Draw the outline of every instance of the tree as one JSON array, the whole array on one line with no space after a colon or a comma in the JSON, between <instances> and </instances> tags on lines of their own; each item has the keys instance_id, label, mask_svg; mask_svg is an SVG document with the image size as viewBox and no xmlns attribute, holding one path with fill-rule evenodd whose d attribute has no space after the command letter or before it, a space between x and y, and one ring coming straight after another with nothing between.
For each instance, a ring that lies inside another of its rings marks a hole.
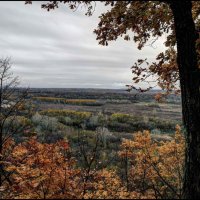
<instances>
[{"instance_id":1,"label":"tree","mask_svg":"<svg viewBox=\"0 0 200 200\"><path fill-rule=\"evenodd\" d=\"M129 164L128 175L128 191L134 191L141 195L141 198L170 199L174 198L177 199L181 199L182 195L183 173L185 142L184 136L182 135L180 126L177 125L175 135L173 139L169 141L163 142L159 142L152 139L149 131L138 132L134 134L133 140L127 139L123 139L121 146L121 150L118 155L123 159L127 160Z\"/></svg>"},{"instance_id":2,"label":"tree","mask_svg":"<svg viewBox=\"0 0 200 200\"><path fill-rule=\"evenodd\" d=\"M11 172L11 176L12 186L6 185L5 183L5 197L10 199L15 198L34 198L45 199L54 198L58 199L63 198L69 199L80 198L82 190L82 185L79 178L80 170L74 168L75 161L70 155L70 151L69 147L68 142L62 140L52 144L40 143L34 138L29 139L29 140L19 144L14 147L11 154L9 156L8 161L12 164L9 164L5 167L6 171Z\"/></svg>"},{"instance_id":3,"label":"tree","mask_svg":"<svg viewBox=\"0 0 200 200\"><path fill-rule=\"evenodd\" d=\"M84 144L80 144L80 150L83 157L84 166L81 166L73 156L69 143L65 140L61 140L50 144L38 142L35 136L26 141L16 145L13 141L7 142L5 151L9 154L5 165L5 169L10 175L11 185L4 181L3 187L0 187L1 197L6 199L23 198L66 199L70 198L89 199L153 199L151 198L161 199L180 198L182 193L182 184L184 156L185 142L183 135L181 133L181 129L177 124L175 136L169 141L156 141L152 139L149 131L137 132L132 139L123 139L120 150L118 153L119 158L128 160L129 165L127 177L129 181L127 186L125 185L123 179L118 175L122 173L122 168L112 168L96 167L97 146L98 140L94 146L92 152L87 154Z\"/></svg>"},{"instance_id":4,"label":"tree","mask_svg":"<svg viewBox=\"0 0 200 200\"><path fill-rule=\"evenodd\" d=\"M183 119L186 130L186 149L185 176L183 189L184 193L183 197L188 198L200 198L200 136L200 126L199 122L200 116L200 96L199 85L200 87L199 77L200 73L199 66L200 58L199 60L200 41L198 32L200 25L199 12L200 14L200 6L199 2L184 1L179 0L175 1L103 1L105 6L109 6L109 10L105 13L101 14L98 28L94 31L97 35L97 39L101 45L108 45L109 41L115 40L122 35L125 40L130 40L132 36L128 31L134 32L133 40L138 44L138 49L142 49L150 40L150 46L160 37L166 32L168 35L164 45L168 48L165 52L161 52L156 59L158 61L151 64L145 59L140 59L133 65L132 70L134 75L133 80L134 84L143 81L148 81L148 77L157 75L156 81L162 89L166 89L168 93L180 90L177 86L177 81L180 81L180 85L182 100L182 107ZM86 15L92 16L94 6L93 1L52 1L42 4L42 8L46 9L49 11L59 7L60 3L68 4L70 8L74 10L78 9L79 5L83 4L87 6L87 10ZM130 85L128 89L137 89L140 91L145 91L144 89L138 88L134 85ZM151 89L150 85L146 90ZM30 1L25 3L31 3Z\"/></svg>"},{"instance_id":5,"label":"tree","mask_svg":"<svg viewBox=\"0 0 200 200\"><path fill-rule=\"evenodd\" d=\"M23 132L23 130L27 128L29 125L25 118L24 117L25 115L29 115L31 113L28 111L24 112L24 108L26 101L28 93L27 94L28 89L20 90L16 87L20 84L19 83L18 77L13 77L12 73L10 71L12 66L9 58L3 58L1 59L0 60L0 186L2 185L3 181L8 181L9 183L9 178L6 173L3 166L3 163L6 159L6 155L5 155L3 150L4 146L8 141L11 137L19 133Z\"/></svg>"},{"instance_id":6,"label":"tree","mask_svg":"<svg viewBox=\"0 0 200 200\"><path fill-rule=\"evenodd\" d=\"M193 20L191 10L191 2L186 2L182 3L181 2L172 3L170 4L174 17L175 28L176 32L177 46L177 53L178 51L177 60L179 71L180 81L182 97L182 105L183 121L186 128L186 143L187 141L186 150L185 179L183 188L184 190L184 197L188 198L192 198L196 199L200 197L200 190L199 186L200 182L200 142L200 126L199 122L200 116L200 81L199 79L200 75L200 71L199 67L197 63L197 55L195 45L196 41L198 37Z\"/></svg>"}]
</instances>

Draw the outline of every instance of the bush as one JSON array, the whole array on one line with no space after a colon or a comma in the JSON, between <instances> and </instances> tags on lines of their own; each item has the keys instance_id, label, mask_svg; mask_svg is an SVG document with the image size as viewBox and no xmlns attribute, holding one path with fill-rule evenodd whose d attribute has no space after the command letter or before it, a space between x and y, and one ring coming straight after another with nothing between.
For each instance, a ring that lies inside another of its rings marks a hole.
<instances>
[{"instance_id":1,"label":"bush","mask_svg":"<svg viewBox=\"0 0 200 200\"><path fill-rule=\"evenodd\" d=\"M53 109L55 110L48 109L50 110L41 111L40 113L41 115L45 115L53 117L59 117L60 119L61 115L63 117L69 117L67 118L62 118L64 122L64 123L69 123L69 125L73 125L76 126L81 127L81 125L86 123L88 121L92 114L89 112L83 112L67 110L59 110ZM68 119L68 122L67 121Z\"/></svg>"},{"instance_id":2,"label":"bush","mask_svg":"<svg viewBox=\"0 0 200 200\"><path fill-rule=\"evenodd\" d=\"M42 115L41 115L37 112L36 111L35 115L32 116L31 121L32 121L34 125L36 125L40 124L40 123L42 119Z\"/></svg>"},{"instance_id":3,"label":"bush","mask_svg":"<svg viewBox=\"0 0 200 200\"><path fill-rule=\"evenodd\" d=\"M162 120L158 118L149 118L149 123L151 124L153 123L155 128L160 129L163 131L170 131L168 130L174 131L175 129L176 123L170 120Z\"/></svg>"},{"instance_id":4,"label":"bush","mask_svg":"<svg viewBox=\"0 0 200 200\"><path fill-rule=\"evenodd\" d=\"M96 115L94 115L90 117L86 125L87 127L88 128L94 130L99 126L98 116Z\"/></svg>"},{"instance_id":5,"label":"bush","mask_svg":"<svg viewBox=\"0 0 200 200\"><path fill-rule=\"evenodd\" d=\"M116 121L121 123L125 123L131 119L131 116L128 114L115 113L111 115L110 120L112 121Z\"/></svg>"},{"instance_id":6,"label":"bush","mask_svg":"<svg viewBox=\"0 0 200 200\"><path fill-rule=\"evenodd\" d=\"M156 128L150 131L152 132L150 133L155 134L161 134L161 130Z\"/></svg>"},{"instance_id":7,"label":"bush","mask_svg":"<svg viewBox=\"0 0 200 200\"><path fill-rule=\"evenodd\" d=\"M45 143L54 143L60 140L64 139L64 133L60 131L51 132L47 131L38 131L37 133L37 137L40 142Z\"/></svg>"},{"instance_id":8,"label":"bush","mask_svg":"<svg viewBox=\"0 0 200 200\"><path fill-rule=\"evenodd\" d=\"M70 117L58 116L58 121L63 124L66 125L70 125L68 126L73 125L73 121Z\"/></svg>"}]
</instances>

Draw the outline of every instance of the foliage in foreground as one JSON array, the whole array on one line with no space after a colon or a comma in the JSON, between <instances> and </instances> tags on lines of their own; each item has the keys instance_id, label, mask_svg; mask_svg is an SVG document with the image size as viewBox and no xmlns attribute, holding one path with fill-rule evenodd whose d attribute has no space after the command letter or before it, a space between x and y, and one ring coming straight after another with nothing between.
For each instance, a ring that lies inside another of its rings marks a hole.
<instances>
[{"instance_id":1,"label":"foliage in foreground","mask_svg":"<svg viewBox=\"0 0 200 200\"><path fill-rule=\"evenodd\" d=\"M158 198L181 198L182 193L181 189L182 185L184 154L185 142L179 126L177 126L175 135L173 141L162 142L158 142L151 140L150 131L145 131L136 133L132 140L124 140L121 145L121 149L118 155L124 164L124 168L126 172L126 176L122 178L117 170L104 168L99 170L90 168L82 168L78 167L75 160L71 155L69 145L67 141L61 141L51 144L39 143L36 138L32 138L28 141L17 145L11 140L6 143L4 147L3 157L6 158L3 164L7 173L6 178L3 184L0 188L1 194L1 198L79 198Z\"/></svg>"}]
</instances>

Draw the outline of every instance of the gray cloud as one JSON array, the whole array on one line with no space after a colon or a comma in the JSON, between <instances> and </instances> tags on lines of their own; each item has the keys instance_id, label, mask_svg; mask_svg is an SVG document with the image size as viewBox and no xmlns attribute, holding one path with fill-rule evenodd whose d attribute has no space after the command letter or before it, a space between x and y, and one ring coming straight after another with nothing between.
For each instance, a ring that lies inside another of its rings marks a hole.
<instances>
[{"instance_id":1,"label":"gray cloud","mask_svg":"<svg viewBox=\"0 0 200 200\"><path fill-rule=\"evenodd\" d=\"M163 40L157 41L157 48L146 47L140 52L135 43L125 41L121 38L115 42L110 42L110 46L104 47L99 45L95 35L93 31L96 27L98 23L98 17L104 9L103 5L98 4L93 17L88 17L84 15L83 8L73 12L63 5L58 9L51 12L47 12L40 8L41 2L35 2L31 5L24 5L24 2L4 2L0 1L0 11L1 15L0 22L0 57L10 56L12 58L14 74L18 75L21 79L22 86L39 87L63 87L114 88L120 88L131 82L132 77L130 68L135 61L139 58L147 58L152 61L157 54L163 50Z\"/></svg>"}]
</instances>

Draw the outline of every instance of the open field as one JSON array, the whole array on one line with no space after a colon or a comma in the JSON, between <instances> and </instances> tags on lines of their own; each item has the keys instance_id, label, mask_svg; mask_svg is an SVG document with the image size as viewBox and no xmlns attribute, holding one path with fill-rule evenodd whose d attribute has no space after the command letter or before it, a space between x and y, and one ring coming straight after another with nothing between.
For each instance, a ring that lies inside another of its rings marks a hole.
<instances>
[{"instance_id":1,"label":"open field","mask_svg":"<svg viewBox=\"0 0 200 200\"><path fill-rule=\"evenodd\" d=\"M181 105L180 96L172 95L168 96L165 102L159 103L154 100L154 95L159 91L155 91L144 93L135 93L137 92L129 93L124 90L95 89L30 89L30 95L36 107L36 110L44 115L50 110L50 116L54 118L54 112L62 111L89 112L91 116L88 118L79 120L80 123L75 122L67 114L62 117L69 117L71 121L66 123L64 118L61 120L61 113L56 115L60 120L60 122L66 125L74 126L78 125L79 129L81 125L85 124L86 128L94 130L100 125L97 118L98 118L101 114L106 122L100 126L105 126L112 131L133 132L134 130L147 129L153 130L154 129L162 129L159 131L171 132L173 125L175 129L175 124L181 124ZM129 115L127 119L122 122L122 119L112 119L115 114L121 115L121 118L127 117L124 115ZM96 120L92 126L90 122ZM153 120L153 125L148 125L152 122ZM161 128L158 128L160 124L162 124ZM133 127L137 125L137 129ZM166 121L166 128L165 126Z\"/></svg>"},{"instance_id":2,"label":"open field","mask_svg":"<svg viewBox=\"0 0 200 200\"><path fill-rule=\"evenodd\" d=\"M42 103L38 105L38 109L41 110L50 109L62 109L69 110L82 111L95 112L93 113L103 112L106 114L120 113L146 116L159 117L165 119L177 120L181 120L181 106L177 104L157 103L150 103L143 102L139 103L119 104L107 103L101 106L88 106L68 105L64 104L46 103Z\"/></svg>"},{"instance_id":3,"label":"open field","mask_svg":"<svg viewBox=\"0 0 200 200\"><path fill-rule=\"evenodd\" d=\"M149 92L145 93L129 93L124 90L85 89L38 89L31 89L30 93L33 99L41 96L46 97L53 97L55 100L60 98L68 100L70 102L66 103L56 101L52 102L44 99L43 101L38 100L37 105L39 110L50 109L62 109L80 111L86 111L94 113L102 112L106 114L121 113L127 114L157 117L164 119L177 120L181 120L181 107L180 96L171 96L163 103L159 103L154 100L154 96L158 91ZM86 105L82 104L78 105L72 102L76 96L76 101L81 100L89 101L90 102L95 101L93 105ZM94 104L98 102L98 106Z\"/></svg>"},{"instance_id":4,"label":"open field","mask_svg":"<svg viewBox=\"0 0 200 200\"><path fill-rule=\"evenodd\" d=\"M72 154L79 160L78 152L79 150L80 141L87 141L87 149L90 150L94 144L94 137L100 137L104 144L101 151L105 153L107 160L112 160L112 162L106 164L109 166L114 166L119 164L119 160L115 160L116 154L120 149L120 145L124 138L127 139L132 139L135 132L146 130L152 131L151 132L152 139L159 141L167 141L172 140L175 130L176 123L181 125L181 105L180 96L170 95L165 102L159 103L154 100L154 96L158 91L143 93L129 93L124 90L76 89L30 89L29 96L35 108L34 113L31 119L27 119L32 128L32 132L36 134L40 142L45 143L52 143L61 139L67 139L69 142L73 150ZM17 140L21 141L23 137L19 136Z\"/></svg>"}]
</instances>

